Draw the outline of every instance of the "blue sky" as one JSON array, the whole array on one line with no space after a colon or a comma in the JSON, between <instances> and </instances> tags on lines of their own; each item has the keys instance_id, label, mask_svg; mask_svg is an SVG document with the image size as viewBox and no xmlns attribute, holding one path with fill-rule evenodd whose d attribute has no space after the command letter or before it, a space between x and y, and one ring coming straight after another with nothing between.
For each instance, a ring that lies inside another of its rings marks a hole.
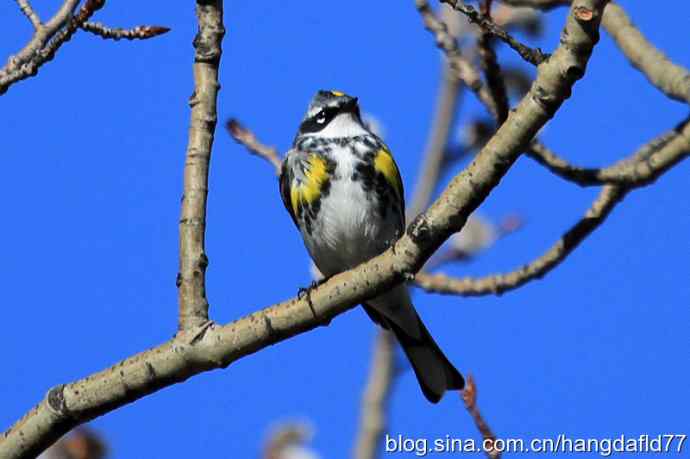
<instances>
[{"instance_id":1,"label":"blue sky","mask_svg":"<svg viewBox=\"0 0 690 459\"><path fill-rule=\"evenodd\" d=\"M144 42L107 42L81 32L36 77L14 85L0 100L5 186L2 279L5 326L0 341L4 354L0 393L0 424L4 430L36 403L51 386L82 377L170 338L176 329L177 226L192 83L192 39L196 29L193 5L162 9L152 2L110 2L95 18L115 27L158 23L173 28L166 36ZM650 187L632 192L603 225L559 267L541 280L500 297L460 298L415 293L415 302L434 336L459 369L476 377L481 410L498 436L530 438L561 434L590 437L688 432L688 326L690 322L688 181L690 165L686 160ZM311 95L319 88L337 88L358 96L364 108L383 123L410 197L430 122L439 71L440 56L410 1L394 7L386 2L228 2L218 117L237 116L265 142L287 150ZM268 430L279 421L304 420L314 427L313 449L323 457L349 457L375 329L359 308L338 317L332 324L271 347L222 370L204 374L93 421L92 425L108 438L114 459L185 457L257 457ZM279 198L275 177L267 164L245 153L219 126L212 158L208 218L208 295L214 320L224 323L291 296L310 282L307 254ZM634 71L603 32L586 76L543 134L546 143L577 164L599 167L621 158L686 117L688 108L665 98ZM454 275L476 275L508 271L538 256L586 210L598 190L579 188L553 176L527 158L521 158L481 208L482 214L493 221L517 212L527 225L471 262L446 268ZM414 438L479 437L457 397L450 393L435 407L422 397L413 374L407 370L399 379L392 397L390 432ZM645 2L626 2L626 8L647 37L677 62L690 67L686 35L690 5L675 1L674 14L651 13ZM12 1L0 4L0 56L15 53L30 36L30 27ZM549 13L544 38L536 44L549 51L556 46L565 11ZM459 125L483 112L471 95L466 96L458 114ZM500 51L505 62L519 63L509 50ZM44 19L59 2L51 1L41 11Z\"/></svg>"}]
</instances>

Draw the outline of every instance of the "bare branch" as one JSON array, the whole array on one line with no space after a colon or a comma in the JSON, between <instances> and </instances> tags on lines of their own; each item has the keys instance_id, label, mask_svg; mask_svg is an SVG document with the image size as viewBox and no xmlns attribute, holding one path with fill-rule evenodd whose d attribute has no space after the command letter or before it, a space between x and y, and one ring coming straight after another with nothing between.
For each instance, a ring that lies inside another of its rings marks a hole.
<instances>
[{"instance_id":1,"label":"bare branch","mask_svg":"<svg viewBox=\"0 0 690 459\"><path fill-rule=\"evenodd\" d=\"M622 7L611 1L606 8L602 24L634 67L643 73L651 83L669 97L682 102L690 103L690 72L685 68L670 61L666 56L644 37L642 33L635 26L627 15ZM549 9L570 4L570 0L502 0L506 3L515 6L529 6L542 9Z\"/></svg>"},{"instance_id":2,"label":"bare branch","mask_svg":"<svg viewBox=\"0 0 690 459\"><path fill-rule=\"evenodd\" d=\"M29 60L46 45L46 44L72 17L73 13L80 0L65 0L61 7L49 21L43 26L38 29L26 46L15 55L9 57L8 62L0 71L0 81L10 73L16 71L19 65Z\"/></svg>"},{"instance_id":3,"label":"bare branch","mask_svg":"<svg viewBox=\"0 0 690 459\"><path fill-rule=\"evenodd\" d=\"M532 280L539 279L558 265L595 229L604 222L614 207L622 200L626 193L619 187L612 185L605 187L582 219L570 229L544 254L532 262L510 273L494 275L481 278L456 278L442 274L418 273L416 277L416 285L428 292L466 296L478 296L490 294L500 294L517 288Z\"/></svg>"},{"instance_id":4,"label":"bare branch","mask_svg":"<svg viewBox=\"0 0 690 459\"><path fill-rule=\"evenodd\" d=\"M550 59L539 66L536 81L528 93L467 169L454 178L433 205L410 224L405 233L390 249L353 269L334 276L311 291L310 295L274 305L224 326L208 323L187 330L160 346L129 358L105 370L81 380L51 389L43 400L0 437L0 458L13 459L34 457L43 449L73 427L201 372L226 367L238 359L326 323L340 313L403 282L420 269L436 249L452 234L460 230L468 217L488 195L520 155L523 146L527 144L570 94L572 85L583 75L592 49L598 38L598 23L607 0L577 0L567 18L560 44ZM209 77L218 68L211 63L219 57L219 50L205 46L206 53L197 52L195 67L197 79ZM212 21L209 9L218 11L219 4L205 0L199 4L200 17ZM217 81L213 79L201 86L215 96ZM205 32L216 37L222 36L222 27L208 30L201 26L201 35ZM575 14L577 8L584 8L592 13L586 20ZM206 192L204 188L186 199L205 200ZM206 97L211 102L210 94L197 94L193 100L194 106ZM181 264L194 270L199 268L185 259ZM207 158L200 159L190 155L189 160L207 164ZM198 255L183 247L192 260ZM203 220L188 221L183 226L193 223L203 225ZM203 235L203 231L193 230L189 236ZM184 204L198 210L204 206ZM201 63L214 68L200 69ZM200 120L211 124L214 118ZM206 42L202 35L197 42Z\"/></svg>"},{"instance_id":5,"label":"bare branch","mask_svg":"<svg viewBox=\"0 0 690 459\"><path fill-rule=\"evenodd\" d=\"M613 209L631 189L650 183L683 158L687 157L690 151L690 120L687 120L674 130L658 137L645 145L627 159L610 168L599 170L603 177L618 177L618 184L605 186L584 217L573 226L544 254L530 263L510 273L494 275L481 278L456 278L442 274L418 273L416 277L417 286L429 292L467 296L477 296L491 294L500 294L517 288L533 280L541 278L557 266L588 236L603 223Z\"/></svg>"},{"instance_id":6,"label":"bare branch","mask_svg":"<svg viewBox=\"0 0 690 459\"><path fill-rule=\"evenodd\" d=\"M191 109L191 117L184 172L184 193L179 225L180 239L179 271L177 280L179 311L179 330L187 330L197 328L208 322L208 303L206 298L205 273L208 261L205 251L206 208L208 189L208 173L215 128L217 120L217 97L220 86L218 82L218 70L222 52L221 43L224 33L222 0L212 1L197 0L196 12L198 19L199 29L194 41L195 52L194 67L195 89L189 102Z\"/></svg>"},{"instance_id":7,"label":"bare branch","mask_svg":"<svg viewBox=\"0 0 690 459\"><path fill-rule=\"evenodd\" d=\"M282 162L275 148L264 145L257 139L254 133L243 125L237 119L229 119L226 123L226 129L236 142L242 145L251 153L269 162L274 168L277 175L281 173Z\"/></svg>"},{"instance_id":8,"label":"bare branch","mask_svg":"<svg viewBox=\"0 0 690 459\"><path fill-rule=\"evenodd\" d=\"M387 427L387 407L395 374L394 356L395 356L396 343L391 332L386 330L379 330L374 345L370 372L362 401L362 406L354 456L357 459L375 459L378 455L382 439Z\"/></svg>"},{"instance_id":9,"label":"bare branch","mask_svg":"<svg viewBox=\"0 0 690 459\"><path fill-rule=\"evenodd\" d=\"M651 83L670 98L686 103L690 103L690 73L687 69L672 62L660 51L646 39L634 25L623 9L615 3L610 3L606 8L602 24L634 67L643 73Z\"/></svg>"},{"instance_id":10,"label":"bare branch","mask_svg":"<svg viewBox=\"0 0 690 459\"><path fill-rule=\"evenodd\" d=\"M30 4L28 0L15 0L22 12L29 20L33 26L37 30L42 27L41 21L39 17Z\"/></svg>"},{"instance_id":11,"label":"bare branch","mask_svg":"<svg viewBox=\"0 0 690 459\"><path fill-rule=\"evenodd\" d=\"M72 18L72 13L79 0L67 0L53 18L42 27L38 29L27 46L15 56L10 57L7 65L0 70L0 94L4 93L12 84L35 75L41 66L52 59L59 48L70 39L76 30L98 10L103 7L105 0L88 0Z\"/></svg>"},{"instance_id":12,"label":"bare branch","mask_svg":"<svg viewBox=\"0 0 690 459\"><path fill-rule=\"evenodd\" d=\"M434 116L421 166L421 173L415 186L415 191L408 212L408 219L412 219L424 210L429 203L438 184L439 177L445 163L444 159L454 117L459 102L462 83L453 74L444 62L441 78L440 87L437 97Z\"/></svg>"},{"instance_id":13,"label":"bare branch","mask_svg":"<svg viewBox=\"0 0 690 459\"><path fill-rule=\"evenodd\" d=\"M456 40L448 31L446 24L437 18L429 5L427 0L415 0L416 7L423 21L425 28L434 35L437 46L446 54L450 68L461 81L469 88L473 91L478 98L495 118L497 111L490 93L483 85L479 74L474 68L470 61L462 56Z\"/></svg>"},{"instance_id":14,"label":"bare branch","mask_svg":"<svg viewBox=\"0 0 690 459\"><path fill-rule=\"evenodd\" d=\"M528 155L546 167L554 173L581 186L591 186L607 184L616 184L637 187L653 183L656 178L668 169L690 155L690 120L685 120L677 128L661 135L648 144L647 148L651 153L640 160L630 158L606 168L583 168L570 164L538 141L533 141L528 150Z\"/></svg>"},{"instance_id":15,"label":"bare branch","mask_svg":"<svg viewBox=\"0 0 690 459\"><path fill-rule=\"evenodd\" d=\"M493 448L496 437L489 426L484 419L479 410L477 404L477 390L476 385L472 376L468 375L465 388L462 393L462 398L467 410L473 419L476 426L480 432L485 443L485 444L493 446L485 451L487 456L491 459L499 459L501 456L501 451Z\"/></svg>"},{"instance_id":16,"label":"bare branch","mask_svg":"<svg viewBox=\"0 0 690 459\"><path fill-rule=\"evenodd\" d=\"M161 35L170 31L169 27L144 25L135 27L130 29L116 28L111 28L97 22L87 22L82 23L81 28L86 31L94 34L104 39L112 39L117 40L124 39L131 40L152 38L156 36Z\"/></svg>"},{"instance_id":17,"label":"bare branch","mask_svg":"<svg viewBox=\"0 0 690 459\"><path fill-rule=\"evenodd\" d=\"M482 14L471 6L459 0L442 0L442 2L447 4L456 10L466 15L470 21L477 24L485 31L497 37L503 41L520 55L526 61L536 66L545 61L549 57L538 48L533 49L521 43L513 37L504 29L492 21L489 16Z\"/></svg>"},{"instance_id":18,"label":"bare branch","mask_svg":"<svg viewBox=\"0 0 690 459\"><path fill-rule=\"evenodd\" d=\"M496 108L496 117L497 125L503 124L508 115L509 107L506 87L503 78L500 66L498 62L497 56L493 48L492 34L483 27L478 40L478 49L480 58L481 66L484 72L487 84ZM491 0L484 0L480 5L480 9L481 15L491 21Z\"/></svg>"}]
</instances>

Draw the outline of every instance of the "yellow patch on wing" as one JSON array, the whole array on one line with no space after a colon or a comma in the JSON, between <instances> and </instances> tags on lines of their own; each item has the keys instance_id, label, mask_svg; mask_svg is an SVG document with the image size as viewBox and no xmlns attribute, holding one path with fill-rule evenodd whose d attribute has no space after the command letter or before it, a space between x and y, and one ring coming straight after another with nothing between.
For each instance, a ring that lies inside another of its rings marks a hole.
<instances>
[{"instance_id":1,"label":"yellow patch on wing","mask_svg":"<svg viewBox=\"0 0 690 459\"><path fill-rule=\"evenodd\" d=\"M343 92L334 90L330 92L332 95L337 97L341 97L345 95Z\"/></svg>"},{"instance_id":2,"label":"yellow patch on wing","mask_svg":"<svg viewBox=\"0 0 690 459\"><path fill-rule=\"evenodd\" d=\"M329 175L326 162L323 158L312 154L307 161L308 165L304 173L305 180L298 184L293 185L290 192L291 203L294 214L298 216L298 211L303 202L310 204L320 197L323 184L329 179Z\"/></svg>"},{"instance_id":3,"label":"yellow patch on wing","mask_svg":"<svg viewBox=\"0 0 690 459\"><path fill-rule=\"evenodd\" d=\"M374 159L374 166L375 170L383 175L388 183L392 186L398 196L399 199L403 200L403 186L399 171L395 162L390 152L385 149L380 149L377 153Z\"/></svg>"}]
</instances>

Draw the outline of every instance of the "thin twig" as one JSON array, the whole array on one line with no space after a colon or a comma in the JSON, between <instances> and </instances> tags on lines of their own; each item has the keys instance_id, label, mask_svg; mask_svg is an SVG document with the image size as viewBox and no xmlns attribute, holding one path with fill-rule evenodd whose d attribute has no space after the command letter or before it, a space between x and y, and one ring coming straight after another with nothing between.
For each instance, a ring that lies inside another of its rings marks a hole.
<instances>
[{"instance_id":1,"label":"thin twig","mask_svg":"<svg viewBox=\"0 0 690 459\"><path fill-rule=\"evenodd\" d=\"M482 27L478 41L478 50L482 69L483 69L489 91L494 101L494 105L496 108L496 119L497 125L503 124L508 115L509 108L507 92L502 73L493 45L492 34ZM491 0L484 0L480 5L480 11L483 16L491 20Z\"/></svg>"},{"instance_id":2,"label":"thin twig","mask_svg":"<svg viewBox=\"0 0 690 459\"><path fill-rule=\"evenodd\" d=\"M610 185L605 187L582 219L569 230L544 254L530 263L510 273L494 275L478 278L457 278L443 274L418 273L415 279L416 285L428 292L466 296L478 296L492 294L499 295L507 291L513 290L533 280L539 279L556 267L595 229L602 224L615 206L622 200L626 193L619 186Z\"/></svg>"},{"instance_id":3,"label":"thin twig","mask_svg":"<svg viewBox=\"0 0 690 459\"><path fill-rule=\"evenodd\" d=\"M72 37L75 31L97 11L104 6L106 0L87 0L76 15L70 18L73 6L70 10L72 4L77 5L78 1L68 1L64 3L59 12L51 20L38 30L28 45L17 55L11 58L8 63L0 72L0 94L4 93L12 84L35 75L41 66L52 59L59 48Z\"/></svg>"},{"instance_id":4,"label":"thin twig","mask_svg":"<svg viewBox=\"0 0 690 459\"><path fill-rule=\"evenodd\" d=\"M573 165L561 158L554 152L538 141L533 141L528 149L528 155L557 175L565 179L582 186L594 186L606 184L617 184L635 187L651 184L661 174L669 168L686 158L690 155L690 120L685 120L674 129L661 135L650 142L647 147L652 153L641 160L627 159L606 168L584 168Z\"/></svg>"},{"instance_id":5,"label":"thin twig","mask_svg":"<svg viewBox=\"0 0 690 459\"><path fill-rule=\"evenodd\" d=\"M484 451L490 459L500 459L501 455L500 450L494 448L494 444L496 437L487 423L484 419L479 410L477 403L477 387L471 374L467 376L466 386L461 395L465 406L472 418L483 439L483 445L487 447Z\"/></svg>"},{"instance_id":6,"label":"thin twig","mask_svg":"<svg viewBox=\"0 0 690 459\"><path fill-rule=\"evenodd\" d=\"M513 37L504 29L495 23L486 15L482 14L471 6L459 0L441 0L445 3L466 15L470 21L477 24L485 31L499 38L518 53L524 60L536 66L545 61L549 56L541 51L539 48L533 49L528 46L521 43Z\"/></svg>"},{"instance_id":7,"label":"thin twig","mask_svg":"<svg viewBox=\"0 0 690 459\"><path fill-rule=\"evenodd\" d=\"M30 4L28 0L15 0L22 12L29 20L35 29L37 30L42 27L41 21L39 17Z\"/></svg>"},{"instance_id":8,"label":"thin twig","mask_svg":"<svg viewBox=\"0 0 690 459\"><path fill-rule=\"evenodd\" d=\"M420 169L421 173L415 186L415 190L406 217L411 220L424 210L430 202L439 180L443 168L446 163L445 158L452 126L460 99L462 83L451 71L448 64L444 62L441 77L440 86L435 105L435 111Z\"/></svg>"},{"instance_id":9,"label":"thin twig","mask_svg":"<svg viewBox=\"0 0 690 459\"><path fill-rule=\"evenodd\" d=\"M243 125L236 119L229 119L226 123L226 129L236 142L242 145L251 153L269 162L274 168L277 175L281 173L282 162L275 148L262 144L256 137L254 133Z\"/></svg>"},{"instance_id":10,"label":"thin twig","mask_svg":"<svg viewBox=\"0 0 690 459\"><path fill-rule=\"evenodd\" d=\"M87 22L81 24L81 28L86 31L92 33L105 39L112 39L116 40L125 39L129 40L142 39L147 39L169 32L171 28L160 26L143 25L128 29L120 28L111 28L97 22Z\"/></svg>"},{"instance_id":11,"label":"thin twig","mask_svg":"<svg viewBox=\"0 0 690 459\"><path fill-rule=\"evenodd\" d=\"M215 128L217 120L217 97L220 86L218 80L219 65L222 52L221 44L225 31L223 23L223 7L222 0L208 1L197 0L196 10L199 27L198 32L194 40L195 54L194 64L195 88L189 102L191 109L189 134L184 171L184 191L179 228L180 237L179 250L179 268L177 280L179 311L179 331L192 330L208 322L208 304L206 296L205 275L208 259L205 252L206 207L208 191L208 173Z\"/></svg>"},{"instance_id":12,"label":"thin twig","mask_svg":"<svg viewBox=\"0 0 690 459\"><path fill-rule=\"evenodd\" d=\"M448 31L446 24L436 17L427 0L415 0L416 7L423 21L425 28L433 34L437 45L446 55L451 69L456 75L467 87L471 89L482 103L495 118L497 113L494 101L486 87L482 84L481 77L469 60L462 56L456 40Z\"/></svg>"}]
</instances>

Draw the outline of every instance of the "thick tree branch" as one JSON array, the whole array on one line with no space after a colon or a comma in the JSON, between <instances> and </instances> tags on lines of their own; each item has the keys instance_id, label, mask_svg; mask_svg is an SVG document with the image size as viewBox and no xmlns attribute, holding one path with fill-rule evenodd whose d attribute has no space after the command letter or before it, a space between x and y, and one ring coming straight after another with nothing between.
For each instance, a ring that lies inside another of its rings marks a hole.
<instances>
[{"instance_id":1,"label":"thick tree branch","mask_svg":"<svg viewBox=\"0 0 690 459\"><path fill-rule=\"evenodd\" d=\"M208 189L208 172L217 118L216 102L219 89L218 74L221 55L221 42L224 34L222 1L197 1L196 7L199 29L194 41L195 54L194 69L195 89L189 102L191 109L191 117L184 172L184 193L179 227L180 239L179 271L177 280L179 311L179 330L187 330L200 326L208 321L208 305L205 286L205 273L208 261L205 251L206 208Z\"/></svg>"},{"instance_id":2,"label":"thick tree branch","mask_svg":"<svg viewBox=\"0 0 690 459\"><path fill-rule=\"evenodd\" d=\"M464 4L464 2L457 0L440 0L456 10L466 15L470 21L477 24L482 30L495 36L504 42L511 48L517 52L524 60L536 66L545 61L549 56L543 53L539 48L533 49L521 43L513 37L504 29L491 20L488 15L482 14L471 6Z\"/></svg>"},{"instance_id":3,"label":"thick tree branch","mask_svg":"<svg viewBox=\"0 0 690 459\"><path fill-rule=\"evenodd\" d=\"M669 162L663 162L661 158L675 158L673 164L688 156L690 149L690 121L686 120L673 131L662 135L645 145L629 158L606 170L605 176L613 175L616 171L620 171L618 178L624 178L618 184L605 186L584 217L568 230L550 249L537 259L510 273L489 276L481 278L456 278L442 274L417 273L416 282L419 287L430 292L468 296L476 296L490 294L500 294L517 288L528 282L541 278L557 266L588 236L603 223L613 209L631 189L650 183L673 165Z\"/></svg>"},{"instance_id":4,"label":"thick tree branch","mask_svg":"<svg viewBox=\"0 0 690 459\"><path fill-rule=\"evenodd\" d=\"M124 39L131 40L152 38L170 31L168 27L159 26L143 25L128 29L120 28L111 28L97 22L87 22L82 23L81 28L86 31L94 34L104 39L110 39L117 40Z\"/></svg>"},{"instance_id":5,"label":"thick tree branch","mask_svg":"<svg viewBox=\"0 0 690 459\"><path fill-rule=\"evenodd\" d=\"M43 400L0 437L0 457L11 459L34 457L44 448L73 427L201 372L225 367L240 358L254 353L268 346L324 324L337 315L409 278L420 269L435 250L452 234L460 230L468 217L489 194L519 156L521 151L570 94L571 87L583 74L592 49L598 38L598 25L606 0L576 0L566 22L559 46L552 57L541 65L532 88L467 169L455 177L433 205L408 226L406 233L386 252L355 268L337 275L312 290L311 294L266 308L225 326L202 324L153 349L134 356L87 378L51 389ZM198 72L197 79L213 75L213 70ZM219 55L212 49L197 58L210 57ZM214 3L204 2L199 8L214 8ZM217 36L223 34L221 28L209 32ZM591 12L586 17L578 13L578 9ZM196 94L195 99L208 96Z\"/></svg>"},{"instance_id":6,"label":"thick tree branch","mask_svg":"<svg viewBox=\"0 0 690 459\"><path fill-rule=\"evenodd\" d=\"M582 168L571 164L558 156L540 142L534 141L528 149L528 155L546 167L556 175L582 186L591 186L609 184L616 184L637 187L653 183L661 174L690 155L690 120L685 120L677 128L661 135L648 144L651 154L643 159L636 161L630 158L606 168Z\"/></svg>"},{"instance_id":7,"label":"thick tree branch","mask_svg":"<svg viewBox=\"0 0 690 459\"><path fill-rule=\"evenodd\" d=\"M373 459L379 456L382 439L387 427L387 407L396 371L394 362L396 343L391 331L379 330L377 335L373 351L370 372L362 401L360 419L355 448L354 457L358 459Z\"/></svg>"}]
</instances>

